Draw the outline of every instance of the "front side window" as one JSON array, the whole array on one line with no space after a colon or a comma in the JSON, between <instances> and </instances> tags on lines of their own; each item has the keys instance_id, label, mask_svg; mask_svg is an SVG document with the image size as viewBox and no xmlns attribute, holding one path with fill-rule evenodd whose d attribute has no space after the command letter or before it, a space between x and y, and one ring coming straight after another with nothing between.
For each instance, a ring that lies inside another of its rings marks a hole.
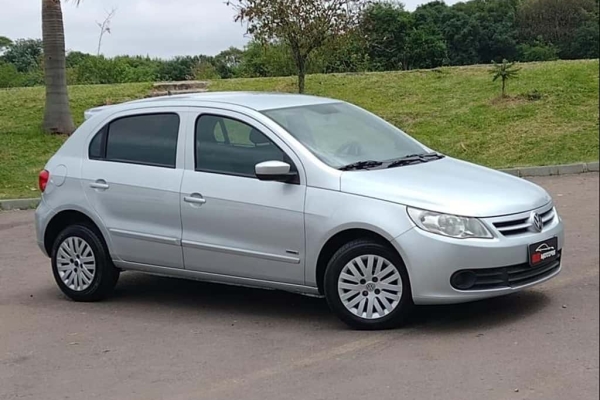
<instances>
[{"instance_id":1,"label":"front side window","mask_svg":"<svg viewBox=\"0 0 600 400\"><path fill-rule=\"evenodd\" d=\"M283 127L322 161L335 168L363 160L385 161L399 158L411 154L421 153L425 150L420 144L392 125L357 107L344 103L329 103L269 110L262 112Z\"/></svg>"},{"instance_id":2,"label":"front side window","mask_svg":"<svg viewBox=\"0 0 600 400\"><path fill-rule=\"evenodd\" d=\"M211 115L202 115L196 120L195 139L195 167L197 171L213 172L233 175L255 177L255 164L266 161L284 161L289 163L294 170L293 165L282 150L262 133L253 127L238 120L226 117Z\"/></svg>"},{"instance_id":3,"label":"front side window","mask_svg":"<svg viewBox=\"0 0 600 400\"><path fill-rule=\"evenodd\" d=\"M177 144L180 120L178 114L168 113L162 114L149 114L124 117L114 120L101 130L91 141L89 151L89 157L93 159L174 168L176 163Z\"/></svg>"}]
</instances>

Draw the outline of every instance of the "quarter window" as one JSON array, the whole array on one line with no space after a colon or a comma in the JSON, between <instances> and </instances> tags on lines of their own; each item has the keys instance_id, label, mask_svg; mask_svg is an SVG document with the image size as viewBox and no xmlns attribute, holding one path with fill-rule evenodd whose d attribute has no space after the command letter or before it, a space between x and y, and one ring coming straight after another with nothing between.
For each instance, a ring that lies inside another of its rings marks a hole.
<instances>
[{"instance_id":1,"label":"quarter window","mask_svg":"<svg viewBox=\"0 0 600 400\"><path fill-rule=\"evenodd\" d=\"M104 126L101 131L97 133L90 143L89 152L89 158L98 160L99 159L103 159L105 154L105 143L107 126Z\"/></svg>"},{"instance_id":2,"label":"quarter window","mask_svg":"<svg viewBox=\"0 0 600 400\"><path fill-rule=\"evenodd\" d=\"M290 164L295 171L293 164L282 150L262 133L253 127L241 121L225 117L209 115L203 115L198 118L196 123L195 138L196 143L195 148L195 170L243 176L255 177L255 165L261 162L275 160L284 161Z\"/></svg>"},{"instance_id":3,"label":"quarter window","mask_svg":"<svg viewBox=\"0 0 600 400\"><path fill-rule=\"evenodd\" d=\"M114 120L101 130L91 141L89 151L89 158L94 159L175 168L176 160L178 134L180 121L178 114L167 113L163 114L148 114L125 117Z\"/></svg>"}]
</instances>

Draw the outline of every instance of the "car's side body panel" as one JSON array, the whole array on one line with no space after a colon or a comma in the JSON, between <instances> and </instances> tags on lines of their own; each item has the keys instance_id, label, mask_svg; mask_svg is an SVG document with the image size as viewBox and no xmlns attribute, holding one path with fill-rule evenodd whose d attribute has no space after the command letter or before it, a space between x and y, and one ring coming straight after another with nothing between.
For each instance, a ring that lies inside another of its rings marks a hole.
<instances>
[{"instance_id":1,"label":"car's side body panel","mask_svg":"<svg viewBox=\"0 0 600 400\"><path fill-rule=\"evenodd\" d=\"M307 249L306 266L306 284L310 286L317 286L317 275L316 270L319 254L329 239L341 232L353 229L362 229L375 233L389 241L414 227L408 217L404 206L393 203L356 195L335 191L309 187L307 191L305 212L306 226L306 245Z\"/></svg>"}]
</instances>

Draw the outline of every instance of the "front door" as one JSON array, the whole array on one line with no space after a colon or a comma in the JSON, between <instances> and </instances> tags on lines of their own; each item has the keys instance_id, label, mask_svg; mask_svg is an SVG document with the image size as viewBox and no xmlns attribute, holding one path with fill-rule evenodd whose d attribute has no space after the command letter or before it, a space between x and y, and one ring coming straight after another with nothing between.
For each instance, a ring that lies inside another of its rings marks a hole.
<instances>
[{"instance_id":1,"label":"front door","mask_svg":"<svg viewBox=\"0 0 600 400\"><path fill-rule=\"evenodd\" d=\"M123 261L176 268L184 268L181 246L181 226L179 192L183 174L183 161L178 161L178 153L183 153L183 146L179 138L184 113L144 110L142 115L139 110L135 115L124 114L116 116L90 140L89 159L83 161L82 182L87 197L107 229L113 246L113 258Z\"/></svg>"},{"instance_id":2,"label":"front door","mask_svg":"<svg viewBox=\"0 0 600 400\"><path fill-rule=\"evenodd\" d=\"M296 157L282 141L254 120L233 112L223 111L194 115L195 134L190 136L188 159L194 160L185 168L181 191L181 211L183 227L182 240L185 268L201 272L297 284L304 284L304 204L306 187L301 174L300 183L287 183L260 181L255 177L254 168L256 164L264 161L277 160L290 163L295 170L300 164Z\"/></svg>"}]
</instances>

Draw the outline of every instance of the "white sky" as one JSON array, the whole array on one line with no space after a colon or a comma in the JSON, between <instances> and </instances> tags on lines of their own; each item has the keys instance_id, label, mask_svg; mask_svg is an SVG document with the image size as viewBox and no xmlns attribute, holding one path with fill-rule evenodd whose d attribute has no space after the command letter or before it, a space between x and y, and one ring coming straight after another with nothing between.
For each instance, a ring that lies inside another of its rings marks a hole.
<instances>
[{"instance_id":1,"label":"white sky","mask_svg":"<svg viewBox=\"0 0 600 400\"><path fill-rule=\"evenodd\" d=\"M233 22L233 11L225 5L225 0L83 0L78 8L71 2L63 2L63 9L67 49L95 54L97 46L99 31L96 21L101 22L111 8L118 8L111 24L112 34L105 36L102 43L102 53L108 56L125 54L136 55L145 55L167 58L177 55L193 55L202 54L213 55L231 46L242 47L249 39L244 36L245 30L239 23ZM41 38L41 0L0 0L0 35L13 39L20 38ZM413 10L418 5L428 2L428 0L405 0L406 9ZM445 0L450 5L458 0Z\"/></svg>"}]
</instances>

